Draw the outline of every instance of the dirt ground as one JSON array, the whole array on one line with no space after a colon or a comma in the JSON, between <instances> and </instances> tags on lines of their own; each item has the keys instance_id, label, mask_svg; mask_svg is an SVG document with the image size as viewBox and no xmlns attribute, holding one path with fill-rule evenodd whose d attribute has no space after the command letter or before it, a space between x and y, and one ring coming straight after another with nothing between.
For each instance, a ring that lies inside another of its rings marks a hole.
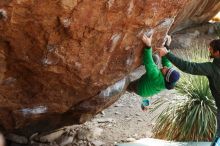
<instances>
[{"instance_id":1,"label":"dirt ground","mask_svg":"<svg viewBox=\"0 0 220 146\"><path fill-rule=\"evenodd\" d=\"M155 124L155 120L157 116L166 105L163 106L155 112L150 112L151 109L153 109L154 105L152 102L149 111L142 111L140 105L141 97L133 93L126 92L118 101L98 115L92 120L86 123L85 125L91 125L93 122L100 121L102 122L97 122L97 126L102 129L103 129L103 132L99 138L99 141L101 141L106 145L112 145L123 142L127 142L142 138L152 137L152 129ZM151 97L151 102L155 101L155 100L159 98L168 99L174 97L175 97L175 91L173 90L167 91L169 90L166 90L155 96Z\"/></svg>"}]
</instances>

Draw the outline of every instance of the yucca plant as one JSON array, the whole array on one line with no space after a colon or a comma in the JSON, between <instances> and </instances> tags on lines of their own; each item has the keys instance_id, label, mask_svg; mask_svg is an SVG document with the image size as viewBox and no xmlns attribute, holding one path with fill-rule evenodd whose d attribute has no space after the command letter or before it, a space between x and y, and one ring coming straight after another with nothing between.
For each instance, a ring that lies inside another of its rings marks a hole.
<instances>
[{"instance_id":1,"label":"yucca plant","mask_svg":"<svg viewBox=\"0 0 220 146\"><path fill-rule=\"evenodd\" d=\"M215 118L216 109L213 97L211 95L209 88L209 84L207 78L202 76L193 76L188 74L182 73L181 78L177 85L176 89L178 93L182 96L167 100L168 105L161 113L158 117L155 125L153 129L154 137L162 139L180 141L207 141L211 140L214 136L216 127L216 116ZM195 48L184 53L186 55L185 59L190 58L195 61L203 61L207 60L208 52L205 50L200 50ZM162 100L161 100L156 104L161 105ZM183 54L180 52L178 51L178 54Z\"/></svg>"}]
</instances>

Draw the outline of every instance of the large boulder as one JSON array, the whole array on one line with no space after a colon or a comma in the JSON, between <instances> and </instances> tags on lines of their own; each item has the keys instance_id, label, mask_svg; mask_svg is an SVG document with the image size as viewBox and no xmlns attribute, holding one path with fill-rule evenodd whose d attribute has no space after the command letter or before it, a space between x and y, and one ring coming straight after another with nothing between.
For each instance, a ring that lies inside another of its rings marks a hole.
<instances>
[{"instance_id":1,"label":"large boulder","mask_svg":"<svg viewBox=\"0 0 220 146\"><path fill-rule=\"evenodd\" d=\"M141 58L144 45L141 40L140 36L151 29L155 30L154 37L154 46L160 46L174 19L181 10L191 0L101 0L0 0L0 94L0 130L6 132L11 132L27 136L37 132L47 131L67 125L84 122L92 117L103 109L115 102L126 87L129 81L128 74L141 65ZM190 9L188 5L186 9Z\"/></svg>"},{"instance_id":2,"label":"large boulder","mask_svg":"<svg viewBox=\"0 0 220 146\"><path fill-rule=\"evenodd\" d=\"M170 31L173 32L175 32L183 29L189 27L193 26L207 22L213 18L220 10L220 1L218 0L192 0L188 2L184 9L182 9L176 18L175 22Z\"/></svg>"}]
</instances>

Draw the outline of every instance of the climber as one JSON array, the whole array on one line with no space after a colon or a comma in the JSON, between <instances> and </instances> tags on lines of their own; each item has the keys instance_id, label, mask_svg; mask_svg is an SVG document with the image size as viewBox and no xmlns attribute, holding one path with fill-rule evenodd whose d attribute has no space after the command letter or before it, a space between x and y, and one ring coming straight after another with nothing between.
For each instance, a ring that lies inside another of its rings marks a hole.
<instances>
[{"instance_id":1,"label":"climber","mask_svg":"<svg viewBox=\"0 0 220 146\"><path fill-rule=\"evenodd\" d=\"M210 42L209 47L210 58L214 58L213 62L197 63L185 61L177 57L169 51L164 47L160 48L158 48L159 54L161 56L166 57L178 68L184 72L195 75L202 75L207 77L209 81L209 84L211 92L215 100L215 101L217 108L217 129L216 136L211 146L215 146L219 145L216 143L220 143L220 39L218 39Z\"/></svg>"},{"instance_id":2,"label":"climber","mask_svg":"<svg viewBox=\"0 0 220 146\"><path fill-rule=\"evenodd\" d=\"M127 90L131 92L134 92L142 97L142 101L141 106L142 110L146 111L149 105L149 101L148 97L149 97L160 92L160 91L164 89L169 89L167 90L173 89L180 76L179 72L178 72L172 68L172 64L170 63L166 57L162 57L162 61L163 68L159 70L153 59L152 54L152 50L151 45L152 35L148 37L145 33L142 38L143 42L147 45L146 46L144 50L143 63L145 67L146 71L146 73L139 79L135 81L130 83Z\"/></svg>"}]
</instances>

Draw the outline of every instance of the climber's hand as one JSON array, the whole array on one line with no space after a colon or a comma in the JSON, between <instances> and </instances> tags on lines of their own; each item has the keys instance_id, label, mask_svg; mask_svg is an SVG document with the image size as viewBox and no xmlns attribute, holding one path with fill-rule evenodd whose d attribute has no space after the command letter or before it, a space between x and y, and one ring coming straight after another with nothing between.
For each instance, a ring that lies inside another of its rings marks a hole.
<instances>
[{"instance_id":1,"label":"climber's hand","mask_svg":"<svg viewBox=\"0 0 220 146\"><path fill-rule=\"evenodd\" d=\"M142 38L142 41L146 44L147 48L151 48L152 36L151 34L151 36L147 36L147 34L144 34Z\"/></svg>"},{"instance_id":2,"label":"climber's hand","mask_svg":"<svg viewBox=\"0 0 220 146\"><path fill-rule=\"evenodd\" d=\"M170 35L166 35L165 40L165 44L164 45L165 47L170 46L172 39Z\"/></svg>"},{"instance_id":3,"label":"climber's hand","mask_svg":"<svg viewBox=\"0 0 220 146\"><path fill-rule=\"evenodd\" d=\"M159 47L161 48L157 48L156 50L158 53L160 57L165 56L169 51L165 48L167 47Z\"/></svg>"}]
</instances>

